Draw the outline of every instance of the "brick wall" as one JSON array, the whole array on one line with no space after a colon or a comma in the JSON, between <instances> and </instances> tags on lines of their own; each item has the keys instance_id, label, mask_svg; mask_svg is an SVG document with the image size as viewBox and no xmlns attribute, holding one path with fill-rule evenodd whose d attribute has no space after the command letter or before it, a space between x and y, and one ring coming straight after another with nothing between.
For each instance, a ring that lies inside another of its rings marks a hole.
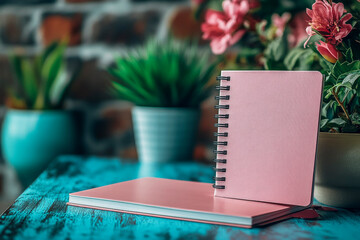
<instances>
[{"instance_id":1,"label":"brick wall","mask_svg":"<svg viewBox=\"0 0 360 240\"><path fill-rule=\"evenodd\" d=\"M144 43L151 36L160 38L167 35L173 18L182 7L189 5L188 0L159 0L155 1L145 0L10 0L0 0L0 81L1 85L0 96L0 103L3 103L5 86L9 86L13 81L8 64L7 54L20 46L22 51L30 55L38 51L43 46L55 40L67 38L69 42L68 58L73 60L79 57L84 64L84 69L71 94L72 98L90 101L97 101L108 98L98 91L105 84L102 80L103 72L98 69L106 65L119 53L126 51L130 48ZM75 91L80 87L82 88L82 92ZM186 26L179 25L183 30Z\"/></svg>"},{"instance_id":2,"label":"brick wall","mask_svg":"<svg viewBox=\"0 0 360 240\"><path fill-rule=\"evenodd\" d=\"M21 51L30 56L52 41L66 37L70 44L67 54L68 63L82 62L82 69L70 92L71 101L68 107L80 110L83 114L83 152L88 154L113 155L132 158L136 157L131 127L130 105L112 99L105 90L108 85L108 75L104 69L112 61L115 56L143 43L150 37L164 38L169 34L179 38L200 37L200 25L192 17L189 0L34 0L0 0L0 113L4 102L6 89L15 83L7 57L9 52L21 49ZM197 148L196 153L198 159L208 158L211 154L208 145L211 139L212 126L208 124L208 116L212 119L213 111L212 107L213 101L204 104L204 121L201 125L200 143Z\"/></svg>"}]
</instances>

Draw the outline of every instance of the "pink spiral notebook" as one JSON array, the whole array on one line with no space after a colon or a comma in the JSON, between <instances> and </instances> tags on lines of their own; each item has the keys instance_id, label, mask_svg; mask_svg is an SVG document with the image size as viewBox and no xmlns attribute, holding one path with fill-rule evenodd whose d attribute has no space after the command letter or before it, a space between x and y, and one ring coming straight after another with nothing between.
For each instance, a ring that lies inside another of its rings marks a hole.
<instances>
[{"instance_id":1,"label":"pink spiral notebook","mask_svg":"<svg viewBox=\"0 0 360 240\"><path fill-rule=\"evenodd\" d=\"M222 71L221 76L217 77L220 81L219 92L218 114L217 133L216 166L215 196L293 205L309 206L312 202L314 168L318 135L323 82L321 73L312 71Z\"/></svg>"},{"instance_id":2,"label":"pink spiral notebook","mask_svg":"<svg viewBox=\"0 0 360 240\"><path fill-rule=\"evenodd\" d=\"M142 178L134 180L123 182L70 194L68 205L81 207L143 215L157 217L224 225L248 228L280 219L285 216L289 217L291 213L304 209L303 207L258 202L216 197L214 197L214 191L212 184L186 181L175 180L156 178Z\"/></svg>"},{"instance_id":3,"label":"pink spiral notebook","mask_svg":"<svg viewBox=\"0 0 360 240\"><path fill-rule=\"evenodd\" d=\"M215 106L218 110L216 127L218 127L216 145L216 168L215 185L211 184L154 178L144 178L69 194L69 205L167 218L243 227L257 226L291 217L292 213L308 208L312 202L314 169L316 152L322 91L322 75L318 72L262 71L221 71L219 90L219 104Z\"/></svg>"}]
</instances>

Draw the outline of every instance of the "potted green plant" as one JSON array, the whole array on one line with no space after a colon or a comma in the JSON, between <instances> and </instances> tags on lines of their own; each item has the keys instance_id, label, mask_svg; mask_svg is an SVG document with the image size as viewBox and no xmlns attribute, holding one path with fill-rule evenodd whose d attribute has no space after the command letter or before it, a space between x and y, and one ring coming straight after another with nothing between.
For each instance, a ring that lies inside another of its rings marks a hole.
<instances>
[{"instance_id":1,"label":"potted green plant","mask_svg":"<svg viewBox=\"0 0 360 240\"><path fill-rule=\"evenodd\" d=\"M314 44L309 44L313 51L319 55L320 62L325 76L323 106L321 112L322 119L320 124L321 130L319 137L314 196L319 201L326 204L341 207L360 207L360 82L360 33L359 29L360 9L360 3L353 1L343 1L343 3L335 3L331 1L321 1L317 0L307 12L310 18L309 25L307 29L309 36L317 35L321 40Z\"/></svg>"},{"instance_id":2,"label":"potted green plant","mask_svg":"<svg viewBox=\"0 0 360 240\"><path fill-rule=\"evenodd\" d=\"M352 0L335 1L329 0L316 0L312 7L304 12L306 6L310 6L309 1L295 1L291 4L286 4L282 1L242 1L232 0L216 1L209 0L199 3L197 13L205 10L204 19L202 25L203 39L211 41L210 46L214 54L223 54L236 44L241 46L237 57L232 59L236 60L237 68L247 68L262 67L269 70L320 70L324 75L324 94L321 118L314 192L315 198L323 203L340 207L360 207L360 86L359 82L360 74L360 2ZM310 48L304 48L304 42ZM216 6L213 2L222 3Z\"/></svg>"},{"instance_id":3,"label":"potted green plant","mask_svg":"<svg viewBox=\"0 0 360 240\"><path fill-rule=\"evenodd\" d=\"M75 151L76 141L75 124L72 113L62 110L66 93L74 78L74 74L70 74L65 68L64 53L66 48L65 43L53 43L47 47L44 51L33 59L13 54L10 58L17 81L17 88L9 90L9 95L7 99L8 110L7 110L3 124L2 133L2 146L4 157L7 161L16 171L20 180L24 187L28 186L44 169L50 161L60 154L69 154Z\"/></svg>"},{"instance_id":4,"label":"potted green plant","mask_svg":"<svg viewBox=\"0 0 360 240\"><path fill-rule=\"evenodd\" d=\"M165 42L150 41L143 49L139 49L123 57L117 58L115 67L108 70L115 77L112 83L115 94L121 99L129 101L136 105L132 111L135 140L140 161L153 163L192 159L200 113L199 106L210 94L213 88L210 80L214 72L215 64L209 62L209 56L192 45L176 42L172 40Z\"/></svg>"}]
</instances>

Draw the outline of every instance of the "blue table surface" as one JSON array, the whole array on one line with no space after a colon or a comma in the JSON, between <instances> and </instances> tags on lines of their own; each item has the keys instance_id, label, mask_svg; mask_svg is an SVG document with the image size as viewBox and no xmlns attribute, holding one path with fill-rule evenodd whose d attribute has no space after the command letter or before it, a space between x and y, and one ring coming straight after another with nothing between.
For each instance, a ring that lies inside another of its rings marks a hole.
<instances>
[{"instance_id":1,"label":"blue table surface","mask_svg":"<svg viewBox=\"0 0 360 240\"><path fill-rule=\"evenodd\" d=\"M74 207L66 205L69 193L147 176L206 182L212 182L213 172L211 166L189 162L151 166L114 159L109 159L93 157L63 156L52 162L49 167L14 203L0 218L0 233L1 239L222 239L360 239L360 210L349 210L341 209L337 212L319 211L321 218L316 220L292 219L261 228L248 229L158 218L114 212Z\"/></svg>"}]
</instances>

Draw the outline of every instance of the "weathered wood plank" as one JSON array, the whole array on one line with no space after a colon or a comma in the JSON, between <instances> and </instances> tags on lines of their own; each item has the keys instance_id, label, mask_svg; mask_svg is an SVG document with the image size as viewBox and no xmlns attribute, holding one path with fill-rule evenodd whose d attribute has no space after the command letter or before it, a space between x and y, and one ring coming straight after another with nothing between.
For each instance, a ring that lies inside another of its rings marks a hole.
<instances>
[{"instance_id":1,"label":"weathered wood plank","mask_svg":"<svg viewBox=\"0 0 360 240\"><path fill-rule=\"evenodd\" d=\"M250 229L245 229L149 217L66 206L69 193L122 181L134 179L138 177L149 176L207 182L211 182L213 174L211 167L194 163L183 163L154 166L147 166L115 159L85 158L73 156L59 157L16 201L0 218L0 229L1 239L121 239L237 239L320 239L324 238L337 239L360 239L360 210L340 210L336 212L320 212L322 219L309 221L310 220L293 219L262 228Z\"/></svg>"}]
</instances>

